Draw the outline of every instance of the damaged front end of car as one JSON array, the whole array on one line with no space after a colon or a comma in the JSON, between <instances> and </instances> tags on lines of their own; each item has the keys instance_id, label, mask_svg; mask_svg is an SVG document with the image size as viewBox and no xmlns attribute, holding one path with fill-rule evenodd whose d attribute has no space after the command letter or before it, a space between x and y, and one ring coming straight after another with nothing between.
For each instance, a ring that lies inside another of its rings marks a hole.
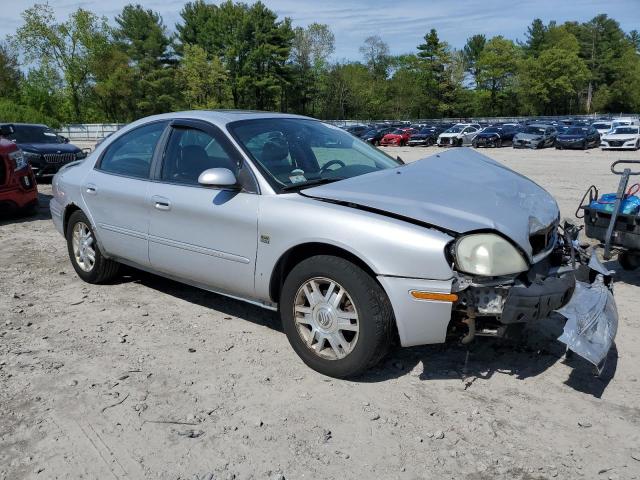
<instances>
[{"instance_id":1,"label":"damaged front end of car","mask_svg":"<svg viewBox=\"0 0 640 480\"><path fill-rule=\"evenodd\" d=\"M549 248L537 256L531 264L518 266L516 254L506 247L507 241L492 252L485 252L486 257L497 252L503 257L500 265L492 266L498 274L489 276L483 270L469 273L469 268L461 257L468 253L464 248L460 248L460 239L451 244L450 252L457 269L455 273L452 291L458 296L458 300L454 303L449 333L465 344L471 343L477 335L510 338L518 337L525 326L532 326L553 315L559 321L566 321L563 334L558 339L566 345L568 350L576 353L595 365L599 372L602 368L607 354L613 343L617 329L618 317L613 292L612 271L608 271L598 260L594 253L577 242L579 229L568 222L560 226L555 225L547 233ZM468 255L483 256L483 249L492 250L485 245ZM507 274L503 272L510 269L520 272Z\"/></svg>"}]
</instances>

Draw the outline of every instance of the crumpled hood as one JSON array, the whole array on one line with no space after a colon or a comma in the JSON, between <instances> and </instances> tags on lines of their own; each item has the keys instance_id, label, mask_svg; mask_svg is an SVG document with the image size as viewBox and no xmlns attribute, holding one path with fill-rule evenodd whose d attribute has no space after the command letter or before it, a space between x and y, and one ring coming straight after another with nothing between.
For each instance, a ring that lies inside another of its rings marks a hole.
<instances>
[{"instance_id":1,"label":"crumpled hood","mask_svg":"<svg viewBox=\"0 0 640 480\"><path fill-rule=\"evenodd\" d=\"M18 143L19 148L25 151L44 154L59 153L76 153L81 151L78 147L72 144L68 144L62 143L59 144L55 143Z\"/></svg>"},{"instance_id":2,"label":"crumpled hood","mask_svg":"<svg viewBox=\"0 0 640 480\"><path fill-rule=\"evenodd\" d=\"M481 154L473 150L464 148L440 153L402 167L375 172L328 184L303 190L301 194L314 198L345 202L412 219L458 233L489 229L500 232L518 245L532 259L532 250L529 240L530 234L547 227L559 218L559 209L553 197L536 183Z\"/></svg>"}]
</instances>

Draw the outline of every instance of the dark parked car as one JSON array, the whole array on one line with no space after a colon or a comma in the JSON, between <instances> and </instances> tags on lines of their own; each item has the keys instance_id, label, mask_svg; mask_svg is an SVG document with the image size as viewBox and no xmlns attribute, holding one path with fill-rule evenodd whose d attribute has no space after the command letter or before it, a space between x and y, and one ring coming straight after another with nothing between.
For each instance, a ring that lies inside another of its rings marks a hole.
<instances>
[{"instance_id":1,"label":"dark parked car","mask_svg":"<svg viewBox=\"0 0 640 480\"><path fill-rule=\"evenodd\" d=\"M486 128L476 135L472 142L473 148L484 147L500 147L512 144L514 136L519 132L512 126L493 125Z\"/></svg>"},{"instance_id":2,"label":"dark parked car","mask_svg":"<svg viewBox=\"0 0 640 480\"><path fill-rule=\"evenodd\" d=\"M372 129L362 134L360 138L365 141L374 145L379 145L381 140L387 134L397 129L394 127L383 127L385 128Z\"/></svg>"},{"instance_id":3,"label":"dark parked car","mask_svg":"<svg viewBox=\"0 0 640 480\"><path fill-rule=\"evenodd\" d=\"M366 125L355 125L344 128L346 131L357 137L359 137L364 133L370 130L372 126Z\"/></svg>"},{"instance_id":4,"label":"dark parked car","mask_svg":"<svg viewBox=\"0 0 640 480\"><path fill-rule=\"evenodd\" d=\"M412 147L415 146L430 146L435 144L439 135L445 130L437 126L426 126L419 130L418 132L411 135L407 144Z\"/></svg>"},{"instance_id":5,"label":"dark parked car","mask_svg":"<svg viewBox=\"0 0 640 480\"><path fill-rule=\"evenodd\" d=\"M579 148L585 150L592 147L598 147L600 144L600 135L596 128L592 126L572 126L557 136L555 145L557 149L562 149L566 148L571 149Z\"/></svg>"},{"instance_id":6,"label":"dark parked car","mask_svg":"<svg viewBox=\"0 0 640 480\"><path fill-rule=\"evenodd\" d=\"M16 143L31 166L36 178L41 178L54 175L63 165L86 157L86 153L78 147L68 143L68 139L59 135L46 125L14 123L16 124L3 124L13 132L5 137Z\"/></svg>"}]
</instances>

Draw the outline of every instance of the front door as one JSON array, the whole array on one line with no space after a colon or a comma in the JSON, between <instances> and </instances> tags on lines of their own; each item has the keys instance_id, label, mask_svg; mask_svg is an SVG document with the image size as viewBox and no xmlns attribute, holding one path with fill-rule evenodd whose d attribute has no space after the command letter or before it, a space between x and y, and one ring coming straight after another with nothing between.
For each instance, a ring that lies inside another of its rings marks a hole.
<instances>
[{"instance_id":1,"label":"front door","mask_svg":"<svg viewBox=\"0 0 640 480\"><path fill-rule=\"evenodd\" d=\"M151 215L149 234L149 253L151 265L154 269L199 285L242 297L252 297L255 291L254 280L257 240L259 194L241 190L232 190L199 185L198 178L203 171L210 168L228 168L237 176L242 158L220 130L205 122L184 121L173 122L164 151L163 160L150 187Z\"/></svg>"},{"instance_id":2,"label":"front door","mask_svg":"<svg viewBox=\"0 0 640 480\"><path fill-rule=\"evenodd\" d=\"M130 261L143 266L149 266L148 245L149 214L150 210L149 199L150 169L154 152L167 125L168 121L160 121L136 128L124 134L110 144L102 154L95 167L87 176L82 185L82 196L88 208L88 213L97 231L97 236L107 255Z\"/></svg>"}]
</instances>

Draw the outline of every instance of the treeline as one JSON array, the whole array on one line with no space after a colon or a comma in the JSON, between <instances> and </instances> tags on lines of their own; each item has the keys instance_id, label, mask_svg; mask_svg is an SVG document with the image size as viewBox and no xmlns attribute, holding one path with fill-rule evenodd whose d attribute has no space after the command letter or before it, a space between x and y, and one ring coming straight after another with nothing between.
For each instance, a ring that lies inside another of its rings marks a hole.
<instances>
[{"instance_id":1,"label":"treeline","mask_svg":"<svg viewBox=\"0 0 640 480\"><path fill-rule=\"evenodd\" d=\"M295 112L322 118L358 118L362 119L573 114L599 112L640 112L640 34L634 30L626 34L615 20L601 14L586 23L545 24L537 18L528 28L522 41L474 34L459 51L440 39L435 29L429 30L415 52L394 56L378 34L367 38L360 49L361 61L331 61L336 42L328 25L318 24L295 28L289 18L281 19L261 2L250 4L228 1L217 6L197 0L184 4L174 31L169 30L158 13L138 5L128 5L111 21L80 8L61 23L49 4L37 4L22 13L23 24L0 47L0 121L38 121L53 124L77 122L126 122L147 115L181 109L234 108Z\"/></svg>"}]
</instances>

